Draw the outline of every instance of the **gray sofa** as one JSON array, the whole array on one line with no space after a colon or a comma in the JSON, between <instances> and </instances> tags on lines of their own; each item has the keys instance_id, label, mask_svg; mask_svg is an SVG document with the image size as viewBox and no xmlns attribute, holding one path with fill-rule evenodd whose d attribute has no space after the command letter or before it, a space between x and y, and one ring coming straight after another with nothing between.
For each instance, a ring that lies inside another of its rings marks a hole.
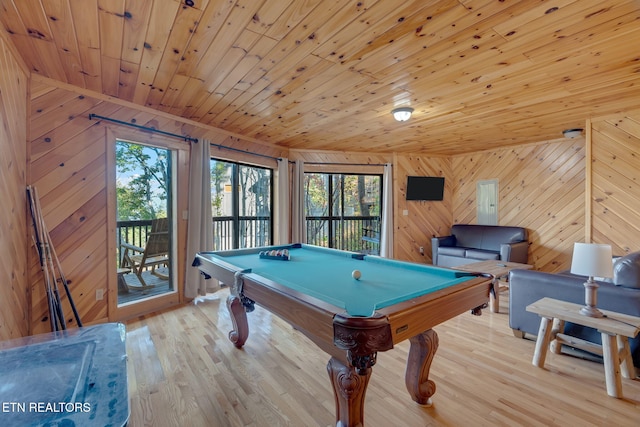
<instances>
[{"instance_id":1,"label":"gray sofa","mask_svg":"<svg viewBox=\"0 0 640 427\"><path fill-rule=\"evenodd\" d=\"M544 297L549 297L574 303L584 305L585 297L584 283L587 278L564 272L555 274L529 270L511 270L509 277L509 324L516 336L523 337L527 334L533 336L537 335L540 322L540 316L526 311L526 306ZM614 278L607 281L598 281L599 287L597 294L597 308L640 317L640 252L636 252L617 259L614 264ZM601 336L595 329L568 323L565 327L565 334L595 343L601 344ZM640 368L640 335L629 341L635 368Z\"/></svg>"},{"instance_id":2,"label":"gray sofa","mask_svg":"<svg viewBox=\"0 0 640 427\"><path fill-rule=\"evenodd\" d=\"M451 267L487 260L500 260L509 262L527 263L529 247L527 229L520 227L479 225L469 224L457 224L452 226L450 236L432 237L432 259L433 265Z\"/></svg>"}]
</instances>

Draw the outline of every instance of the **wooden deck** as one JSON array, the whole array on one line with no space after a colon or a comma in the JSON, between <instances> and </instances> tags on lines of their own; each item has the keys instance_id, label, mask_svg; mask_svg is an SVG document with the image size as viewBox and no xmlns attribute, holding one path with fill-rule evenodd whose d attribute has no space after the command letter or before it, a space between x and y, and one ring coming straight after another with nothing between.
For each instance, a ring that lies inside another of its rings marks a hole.
<instances>
[{"instance_id":1,"label":"wooden deck","mask_svg":"<svg viewBox=\"0 0 640 427\"><path fill-rule=\"evenodd\" d=\"M141 289L141 284L136 275L131 273L125 274L123 276L129 290L128 292L119 291L118 296L118 304L124 304L174 291L170 281L153 274L149 271L143 273L143 277L148 285L153 285L153 288ZM164 270L167 271L167 268L159 268L160 271Z\"/></svg>"}]
</instances>

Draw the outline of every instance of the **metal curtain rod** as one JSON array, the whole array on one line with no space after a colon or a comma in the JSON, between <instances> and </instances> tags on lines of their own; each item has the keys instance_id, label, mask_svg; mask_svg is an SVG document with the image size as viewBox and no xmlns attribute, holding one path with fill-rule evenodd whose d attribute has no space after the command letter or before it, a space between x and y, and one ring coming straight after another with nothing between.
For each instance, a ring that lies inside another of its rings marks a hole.
<instances>
[{"instance_id":1,"label":"metal curtain rod","mask_svg":"<svg viewBox=\"0 0 640 427\"><path fill-rule=\"evenodd\" d=\"M228 150L256 156L275 160L280 160L283 158L279 157L275 157L264 154L252 152L249 151L236 148L213 143L210 143L210 146L212 146L216 147L220 149L224 149Z\"/></svg>"},{"instance_id":2,"label":"metal curtain rod","mask_svg":"<svg viewBox=\"0 0 640 427\"><path fill-rule=\"evenodd\" d=\"M271 159L276 160L281 160L281 157L275 157L264 154L252 152L236 148L213 143L210 143L210 145L221 149L225 149L233 151ZM305 162L305 164L312 165L327 165L350 166L384 166L384 164L370 164L348 163L333 163L329 162L325 163L321 162ZM289 163L296 163L292 160L289 160Z\"/></svg>"},{"instance_id":3,"label":"metal curtain rod","mask_svg":"<svg viewBox=\"0 0 640 427\"><path fill-rule=\"evenodd\" d=\"M383 166L386 164L372 164L352 163L343 163L333 162L335 163L329 162L325 162L327 163L321 162L305 162L305 164L312 165L328 165L349 166Z\"/></svg>"},{"instance_id":4,"label":"metal curtain rod","mask_svg":"<svg viewBox=\"0 0 640 427\"><path fill-rule=\"evenodd\" d=\"M199 139L186 136L172 133L136 124L98 115L91 113L89 116L89 120L96 119L104 120L127 126L134 127L140 129L165 135L184 140L188 142L192 142L197 143Z\"/></svg>"},{"instance_id":5,"label":"metal curtain rod","mask_svg":"<svg viewBox=\"0 0 640 427\"><path fill-rule=\"evenodd\" d=\"M184 140L188 142L193 142L197 143L199 139L160 130L157 129L115 119L91 113L88 117L90 120L95 119L105 120L119 124L132 127L173 137ZM211 146L214 146L220 149L224 149L274 160L281 160L282 158L235 148L213 143L210 143ZM384 164L369 164L347 163L341 163L305 162L306 164L313 165L327 165L350 166L384 166ZM293 163L295 162L290 160L289 163Z\"/></svg>"}]
</instances>

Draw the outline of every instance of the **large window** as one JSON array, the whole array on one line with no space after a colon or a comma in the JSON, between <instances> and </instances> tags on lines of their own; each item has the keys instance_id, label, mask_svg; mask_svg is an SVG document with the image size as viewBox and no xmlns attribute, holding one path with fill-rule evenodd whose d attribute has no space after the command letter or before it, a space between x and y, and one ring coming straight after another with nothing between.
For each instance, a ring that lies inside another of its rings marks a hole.
<instances>
[{"instance_id":1,"label":"large window","mask_svg":"<svg viewBox=\"0 0 640 427\"><path fill-rule=\"evenodd\" d=\"M272 173L270 169L211 159L211 179L214 250L222 250L263 246L272 244L272 204L273 196Z\"/></svg>"},{"instance_id":2,"label":"large window","mask_svg":"<svg viewBox=\"0 0 640 427\"><path fill-rule=\"evenodd\" d=\"M307 243L334 248L375 254L379 254L379 243L381 212L382 175L331 174L321 173L305 173L305 199L307 234Z\"/></svg>"}]
</instances>

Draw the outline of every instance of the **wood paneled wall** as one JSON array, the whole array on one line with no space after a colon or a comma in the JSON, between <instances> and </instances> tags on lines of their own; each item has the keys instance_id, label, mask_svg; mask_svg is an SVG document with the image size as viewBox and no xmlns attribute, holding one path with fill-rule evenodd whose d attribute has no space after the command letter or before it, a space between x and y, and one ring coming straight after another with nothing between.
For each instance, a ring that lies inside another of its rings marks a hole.
<instances>
[{"instance_id":1,"label":"wood paneled wall","mask_svg":"<svg viewBox=\"0 0 640 427\"><path fill-rule=\"evenodd\" d=\"M529 229L529 262L538 270L553 272L569 268L573 243L584 241L585 207L585 139L580 137L575 139L564 139L507 149L482 152L452 158L452 172L455 177L453 212L453 223L477 223L476 212L476 184L477 180L499 179L499 225L520 226Z\"/></svg>"},{"instance_id":2,"label":"wood paneled wall","mask_svg":"<svg viewBox=\"0 0 640 427\"><path fill-rule=\"evenodd\" d=\"M29 98L25 75L6 53L0 59L2 67L1 130L2 178L12 199L11 204L2 204L2 251L12 253L27 252L31 258L28 284L20 283L20 272L27 270L25 258L18 256L0 265L0 273L10 279L11 286L0 285L1 300L19 302L3 305L0 338L24 334L29 317L32 323L32 333L46 332L48 325L39 268L34 251L27 240L24 184L34 184L40 193L45 219L84 322L95 323L113 319L116 289L114 273L109 266L110 241L109 216L109 158L111 145L115 137L175 148L181 152L180 190L185 194L188 145L184 142L106 122L88 120L88 114L93 113L194 137L268 156L301 159L308 163L308 170L367 172L382 173L382 163L394 162L394 258L430 264L430 237L447 233L452 223L475 223L475 189L477 180L498 178L499 184L499 224L525 226L530 232L530 261L539 270L558 271L569 267L573 241L585 241L585 209L593 206L589 219L593 241L612 242L616 254L640 249L638 224L637 183L640 178L637 143L640 136L640 114L632 113L592 121L593 150L590 205L585 204L585 139L562 139L524 146L451 157L431 157L389 154L288 150L230 134L162 113L74 89L33 75ZM445 176L446 181L444 202L408 202L404 199L407 175ZM273 167L272 160L212 147L212 156ZM29 161L20 145L6 142L28 139L22 123L29 123ZM95 301L95 290L101 287L108 291L108 299ZM364 166L312 165L313 162L359 164ZM178 304L181 298L173 296L164 305ZM30 316L27 298L29 289L33 294ZM24 113L31 99L30 118ZM179 225L183 236L186 225L182 220ZM12 230L7 240L5 230Z\"/></svg>"},{"instance_id":3,"label":"wood paneled wall","mask_svg":"<svg viewBox=\"0 0 640 427\"><path fill-rule=\"evenodd\" d=\"M585 138L561 139L508 149L480 152L469 155L449 157L433 157L394 155L394 258L414 262L431 263L431 237L448 234L453 223L476 223L476 181L488 179L499 179L499 225L525 226L529 231L530 250L529 259L536 269L553 272L569 268L573 243L585 240ZM445 195L443 201L405 201L406 181L408 175L445 176ZM346 157L344 153L292 151L291 158L301 158L308 162L340 162L347 163L356 158ZM385 162L384 156L369 155L362 157L363 163ZM424 247L424 255L420 254L419 247Z\"/></svg>"},{"instance_id":4,"label":"wood paneled wall","mask_svg":"<svg viewBox=\"0 0 640 427\"><path fill-rule=\"evenodd\" d=\"M106 121L87 119L91 113L180 135L188 135L219 144L266 155L281 156L281 150L231 135L200 125L181 120L168 114L124 103L85 91L77 92L66 86L35 75L32 83L30 127L31 131L30 146L32 157L30 164L31 183L38 190L46 223L66 277L71 283L71 291L82 321L86 324L122 319L144 312L148 312L180 303L185 264L185 249L186 224L182 214L187 208L189 144L182 140ZM115 240L114 171L114 144L116 138L174 149L178 152L177 178L178 182L178 247L177 282L181 292L141 303L136 307L117 307L117 291L115 269ZM41 272L34 265L30 273L30 284L33 294L31 319L34 333L48 331L46 298L42 290ZM228 159L263 164L262 158L212 147L212 155ZM105 299L96 301L96 289L105 290ZM73 319L67 303L63 300L68 319Z\"/></svg>"},{"instance_id":5,"label":"wood paneled wall","mask_svg":"<svg viewBox=\"0 0 640 427\"><path fill-rule=\"evenodd\" d=\"M398 155L394 159L394 203L395 207L394 236L394 258L410 261L430 264L432 260L431 253L431 237L448 233L451 223L451 212L455 185L450 158L441 157L408 156ZM406 201L406 190L407 176L439 176L445 178L444 201ZM423 247L424 255L420 254L420 247Z\"/></svg>"},{"instance_id":6,"label":"wood paneled wall","mask_svg":"<svg viewBox=\"0 0 640 427\"><path fill-rule=\"evenodd\" d=\"M592 120L591 135L592 166L590 179L591 229L586 231L591 232L591 238L595 243L611 243L614 255L622 255L640 250L640 109L626 114Z\"/></svg>"},{"instance_id":7,"label":"wood paneled wall","mask_svg":"<svg viewBox=\"0 0 640 427\"><path fill-rule=\"evenodd\" d=\"M529 231L529 260L538 270L555 272L570 268L573 243L588 241L611 244L615 256L640 250L640 119L640 110L630 112L591 120L591 175L587 178L585 136L571 140L562 139L506 149L487 151L439 159L416 156L397 156L394 162L395 172L396 217L395 254L397 258L420 262L430 262L430 236L447 234L452 223L476 223L476 181L488 179L499 179L499 225L525 226ZM447 177L444 202L405 202L404 195L407 175L438 175ZM424 244L425 258L418 257L416 248Z\"/></svg>"},{"instance_id":8,"label":"wood paneled wall","mask_svg":"<svg viewBox=\"0 0 640 427\"><path fill-rule=\"evenodd\" d=\"M109 207L108 167L110 154L115 141L108 141L107 134L118 134L132 141L162 143L156 134L145 134L137 130L123 130L110 123L87 119L89 114L93 113L126 121L135 119L138 124L159 126L165 131L166 121L149 114L144 114L33 79L32 86L30 126L31 132L30 145L32 156L30 166L31 183L38 191L45 223L67 279L82 322L88 324L104 322L109 319L109 303L115 287L109 287L110 267L110 255L111 239L108 231ZM40 270L33 268L30 275L32 294L32 333L47 332L50 324L46 321L47 305L41 283L43 279ZM68 302L63 297L63 307L70 326L74 325ZM97 289L104 289L106 297L102 300L96 300Z\"/></svg>"},{"instance_id":9,"label":"wood paneled wall","mask_svg":"<svg viewBox=\"0 0 640 427\"><path fill-rule=\"evenodd\" d=\"M529 260L538 269L551 272L569 268L573 242L584 241L585 207L585 162L584 137L571 140L563 139L507 149L489 151L454 157L433 157L394 155L394 258L421 263L431 263L431 237L448 234L453 223L476 223L476 181L486 179L499 179L499 225L525 226L529 231L530 251ZM405 201L406 181L408 175L445 176L445 193L443 201ZM302 158L306 161L349 162L350 158L341 153L321 152L306 152L291 150L291 158ZM373 164L376 158L384 158L369 155L363 158ZM420 247L424 248L424 255L420 255Z\"/></svg>"},{"instance_id":10,"label":"wood paneled wall","mask_svg":"<svg viewBox=\"0 0 640 427\"><path fill-rule=\"evenodd\" d=\"M7 41L4 34L0 34L0 192L2 199L0 206L0 340L22 337L28 334L29 323L28 318L29 296L27 292L27 270L28 224L26 200L27 126L28 92L28 71L14 51L12 44Z\"/></svg>"}]
</instances>

